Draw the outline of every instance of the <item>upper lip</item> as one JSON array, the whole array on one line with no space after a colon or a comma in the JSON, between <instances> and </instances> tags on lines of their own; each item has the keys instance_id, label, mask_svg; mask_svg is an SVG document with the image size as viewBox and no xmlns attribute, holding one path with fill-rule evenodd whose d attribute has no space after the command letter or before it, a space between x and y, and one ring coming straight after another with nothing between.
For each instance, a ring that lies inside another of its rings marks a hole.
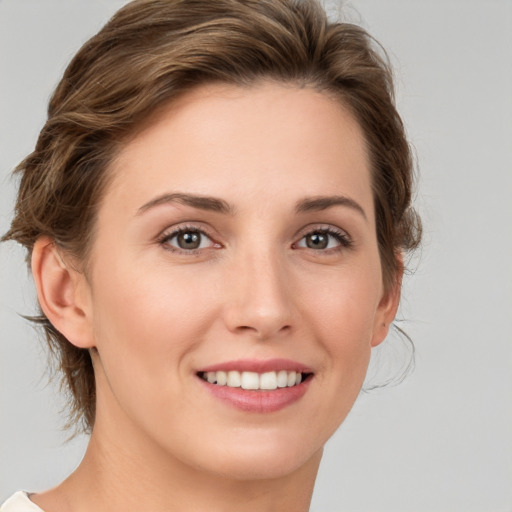
<instances>
[{"instance_id":1,"label":"upper lip","mask_svg":"<svg viewBox=\"0 0 512 512\"><path fill-rule=\"evenodd\" d=\"M289 371L294 371L304 373L312 373L311 369L305 365L296 361L286 359L276 358L274 359L259 360L257 359L245 359L233 360L220 363L201 368L198 373L222 371L231 371L263 373L267 372L284 370Z\"/></svg>"}]
</instances>

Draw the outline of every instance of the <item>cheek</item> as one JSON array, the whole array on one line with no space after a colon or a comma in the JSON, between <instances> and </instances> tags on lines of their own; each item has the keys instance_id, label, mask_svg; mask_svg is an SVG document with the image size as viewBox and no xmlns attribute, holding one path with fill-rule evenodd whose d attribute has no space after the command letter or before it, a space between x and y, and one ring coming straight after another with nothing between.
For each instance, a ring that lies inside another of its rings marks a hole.
<instances>
[{"instance_id":1,"label":"cheek","mask_svg":"<svg viewBox=\"0 0 512 512\"><path fill-rule=\"evenodd\" d=\"M348 341L358 342L362 343L368 339L373 329L375 317L382 292L381 277L378 265L361 265L339 270L323 279L323 287L313 286L314 282L310 283L308 287L312 292L301 294L308 299L308 307L321 326L331 334L327 337L332 340L337 338L343 345L344 337Z\"/></svg>"},{"instance_id":2,"label":"cheek","mask_svg":"<svg viewBox=\"0 0 512 512\"><path fill-rule=\"evenodd\" d=\"M342 385L345 390L352 389L353 393L358 393L367 370L376 320L376 314L381 294L381 281L380 268L378 261L372 265L366 265L337 272L329 279L324 279L323 290L317 287L309 288L315 291L301 295L307 298L308 307L303 309L308 312L307 322L315 329L317 336L323 346L325 356L324 365L329 371L325 373L331 375L336 382L335 387Z\"/></svg>"},{"instance_id":3,"label":"cheek","mask_svg":"<svg viewBox=\"0 0 512 512\"><path fill-rule=\"evenodd\" d=\"M197 285L184 276L172 275L157 268L146 268L144 272L130 270L119 265L114 270L95 278L102 284L96 288L100 293L94 297L94 325L96 344L104 365L109 366L108 370L121 374L130 372L131 377L137 377L140 384L146 382L147 387L169 381L169 372L174 372L174 378L179 377L179 372L183 370L181 363L184 357L199 344L209 324L209 319L215 315L214 304L207 304L207 294L197 294Z\"/></svg>"},{"instance_id":4,"label":"cheek","mask_svg":"<svg viewBox=\"0 0 512 512\"><path fill-rule=\"evenodd\" d=\"M187 326L190 322L184 322L183 318L201 317L205 310L201 306L202 294L197 293L198 283L194 282L178 272L170 273L168 269L145 265L142 271L139 265L118 265L110 271L96 276L96 281L102 284L96 287L102 294L95 297L96 303L95 320L101 319L101 327L106 327L102 322L107 322L109 327L124 331L130 339L137 333L150 344L153 337L166 339L179 333L182 328Z\"/></svg>"},{"instance_id":5,"label":"cheek","mask_svg":"<svg viewBox=\"0 0 512 512\"><path fill-rule=\"evenodd\" d=\"M179 275L172 276L158 268L145 267L145 272L131 270L118 264L114 271L95 276L100 286L96 287L99 293L94 298L94 325L97 348L101 365L97 372L98 410L103 418L113 418L130 417L131 423L138 425L147 431L155 430L155 418L172 431L179 424L170 412L177 410L187 411L187 397L180 391L190 377L187 373L190 369L190 355L201 342L211 319L215 315L213 304L206 305L207 294L197 294L197 284Z\"/></svg>"},{"instance_id":6,"label":"cheek","mask_svg":"<svg viewBox=\"0 0 512 512\"><path fill-rule=\"evenodd\" d=\"M317 376L322 399L318 401L314 415L320 418L325 418L324 427L324 437L329 438L346 418L361 390L368 368L371 352L371 341L373 337L375 314L379 299L375 284L380 277L368 279L368 273L364 273L365 278L341 278L329 286L328 292L311 297L311 316L310 323L315 326L322 344L324 356L321 370Z\"/></svg>"}]
</instances>

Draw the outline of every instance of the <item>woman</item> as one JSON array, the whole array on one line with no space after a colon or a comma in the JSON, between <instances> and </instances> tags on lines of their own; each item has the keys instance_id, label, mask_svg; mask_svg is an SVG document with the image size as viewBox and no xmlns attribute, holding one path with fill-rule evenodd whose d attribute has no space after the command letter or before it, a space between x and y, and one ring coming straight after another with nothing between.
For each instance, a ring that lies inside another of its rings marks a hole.
<instances>
[{"instance_id":1,"label":"woman","mask_svg":"<svg viewBox=\"0 0 512 512\"><path fill-rule=\"evenodd\" d=\"M128 4L76 54L51 99L48 119L35 149L18 168L22 176L15 217L5 240L16 240L28 248L41 311L39 321L57 355L71 397L71 419L91 434L88 450L78 469L57 488L33 495L18 493L2 507L2 512L79 510L308 510L324 444L348 414L361 387L372 348L384 341L398 308L404 253L419 244L419 223L411 206L411 157L400 118L394 108L390 71L363 30L347 24L329 23L316 1L139 1Z\"/></svg>"}]
</instances>

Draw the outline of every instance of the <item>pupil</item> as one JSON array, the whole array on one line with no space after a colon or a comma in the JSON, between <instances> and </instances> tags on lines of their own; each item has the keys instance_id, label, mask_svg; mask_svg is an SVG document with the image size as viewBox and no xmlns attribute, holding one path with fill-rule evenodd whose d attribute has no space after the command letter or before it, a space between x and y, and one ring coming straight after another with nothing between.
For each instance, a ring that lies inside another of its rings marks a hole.
<instances>
[{"instance_id":1,"label":"pupil","mask_svg":"<svg viewBox=\"0 0 512 512\"><path fill-rule=\"evenodd\" d=\"M195 249L199 247L200 243L200 234L196 232L186 232L178 235L178 245L183 249Z\"/></svg>"},{"instance_id":2,"label":"pupil","mask_svg":"<svg viewBox=\"0 0 512 512\"><path fill-rule=\"evenodd\" d=\"M307 238L307 242L306 242L308 247L314 249L324 249L327 247L328 243L328 237L324 234L318 233L314 233L316 234L309 235Z\"/></svg>"}]
</instances>

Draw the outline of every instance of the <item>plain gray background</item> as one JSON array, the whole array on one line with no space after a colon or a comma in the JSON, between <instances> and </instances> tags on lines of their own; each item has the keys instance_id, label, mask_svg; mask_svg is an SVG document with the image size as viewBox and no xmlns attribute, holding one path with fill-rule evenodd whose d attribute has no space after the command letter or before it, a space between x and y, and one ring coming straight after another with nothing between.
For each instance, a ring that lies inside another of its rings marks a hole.
<instances>
[{"instance_id":1,"label":"plain gray background","mask_svg":"<svg viewBox=\"0 0 512 512\"><path fill-rule=\"evenodd\" d=\"M312 511L335 512L502 512L512 512L512 229L512 2L508 0L354 0L345 3L345 16L369 29L389 51L397 74L398 104L418 158L421 175L417 202L425 224L424 248L414 262L417 272L406 280L401 316L408 320L403 326L413 336L417 353L416 370L403 384L362 395L344 424L327 446L312 504ZM40 490L56 484L78 464L86 440L79 438L66 444L54 385L47 386L45 357L34 331L17 313L33 313L34 293L21 248L11 243L0 246L0 502L17 489ZM124 1L120 0L0 0L0 232L7 231L15 197L15 182L8 176L11 169L31 150L44 120L47 101L67 62L83 42L97 30ZM392 340L380 351L378 367L383 375L401 365L399 343ZM339 3L328 3L335 12Z\"/></svg>"}]
</instances>

